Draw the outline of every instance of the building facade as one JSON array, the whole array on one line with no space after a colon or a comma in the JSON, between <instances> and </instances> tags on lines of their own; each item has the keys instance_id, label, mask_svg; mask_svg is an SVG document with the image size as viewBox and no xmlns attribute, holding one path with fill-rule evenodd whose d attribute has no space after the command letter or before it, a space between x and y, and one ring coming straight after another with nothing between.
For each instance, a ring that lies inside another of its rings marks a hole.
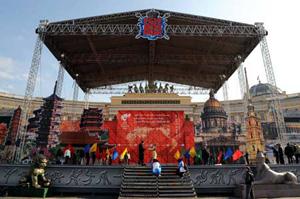
<instances>
[{"instance_id":1,"label":"building facade","mask_svg":"<svg viewBox=\"0 0 300 199\"><path fill-rule=\"evenodd\" d=\"M201 102L191 102L191 97L187 96L182 96L172 93L149 93L145 94L137 93L128 93L123 96L115 96L111 97L111 103L99 102L89 102L89 108L101 108L103 111L103 116L104 120L113 120L119 110L163 110L184 111L185 117L194 122L195 126L195 142L199 143L203 141L202 131L206 129L206 124L202 125L201 115L204 111L205 103ZM250 93L257 117L261 120L262 128L266 142L275 138L277 133L271 110L270 109L272 101L270 94L274 88L267 84L260 83L250 88ZM288 138L293 142L300 143L300 93L288 94L276 90L279 94L282 108L284 115ZM227 101L218 101L222 107L229 107L230 111L225 113L228 118L229 124L240 124L244 122L244 115L245 109L244 100L231 100ZM61 120L80 120L82 112L85 107L85 101L78 101L64 100L62 103L63 107L61 115ZM1 119L1 114L6 113L17 108L18 106L23 104L23 98L12 94L0 93L0 121ZM34 98L29 112L33 114L33 110L37 109L41 106L43 102L42 98ZM219 123L224 125L225 116L223 112L223 116ZM231 128L239 128L241 127L235 126ZM228 129L231 129L229 125Z\"/></svg>"}]
</instances>

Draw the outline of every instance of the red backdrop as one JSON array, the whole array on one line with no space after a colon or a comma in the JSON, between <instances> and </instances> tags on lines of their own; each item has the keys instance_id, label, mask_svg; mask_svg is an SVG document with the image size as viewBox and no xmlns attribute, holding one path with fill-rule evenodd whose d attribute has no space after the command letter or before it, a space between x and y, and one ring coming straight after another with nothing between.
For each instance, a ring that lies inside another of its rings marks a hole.
<instances>
[{"instance_id":1,"label":"red backdrop","mask_svg":"<svg viewBox=\"0 0 300 199\"><path fill-rule=\"evenodd\" d=\"M175 163L174 155L176 151L182 148L188 149L192 146L194 146L194 128L192 122L184 121L184 115L183 111L119 111L117 115L117 122L104 123L104 126L109 129L109 143L113 144L117 144L117 149L120 155L126 146L131 156L131 162L137 162L138 158L138 144L144 139L145 155L145 162L149 162L151 157L151 151L148 150L151 144L156 144L158 157L159 161L163 163Z\"/></svg>"}]
</instances>

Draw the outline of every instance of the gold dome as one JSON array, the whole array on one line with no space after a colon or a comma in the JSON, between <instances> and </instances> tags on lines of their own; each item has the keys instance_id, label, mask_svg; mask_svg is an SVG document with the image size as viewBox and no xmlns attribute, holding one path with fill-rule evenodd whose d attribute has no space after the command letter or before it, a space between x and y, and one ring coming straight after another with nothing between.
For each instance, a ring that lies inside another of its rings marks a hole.
<instances>
[{"instance_id":1,"label":"gold dome","mask_svg":"<svg viewBox=\"0 0 300 199\"><path fill-rule=\"evenodd\" d=\"M217 100L215 98L211 98L209 99L205 102L204 107L217 107L215 108L220 107L221 107L221 103Z\"/></svg>"},{"instance_id":2,"label":"gold dome","mask_svg":"<svg viewBox=\"0 0 300 199\"><path fill-rule=\"evenodd\" d=\"M221 103L216 99L215 100L214 93L212 92L210 92L210 98L205 102L204 107L204 108L209 107L218 108L222 107Z\"/></svg>"}]
</instances>

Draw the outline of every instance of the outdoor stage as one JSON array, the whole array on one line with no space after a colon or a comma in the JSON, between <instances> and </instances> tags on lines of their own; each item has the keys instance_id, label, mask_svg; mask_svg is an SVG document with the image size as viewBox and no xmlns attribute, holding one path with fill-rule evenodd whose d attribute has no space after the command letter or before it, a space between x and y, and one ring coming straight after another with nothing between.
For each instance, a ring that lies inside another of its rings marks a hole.
<instances>
[{"instance_id":1,"label":"outdoor stage","mask_svg":"<svg viewBox=\"0 0 300 199\"><path fill-rule=\"evenodd\" d=\"M55 111L62 108L60 95L63 82L64 68L74 80L78 99L78 85L85 93L87 97L93 89L112 85L147 80L148 89L136 91L143 94L147 91L155 96L158 90L154 89L155 81L162 81L169 82L217 91L239 67L267 33L262 25L255 25L167 11L151 9L93 17L55 22L43 21L36 30L38 36L36 44L25 96L24 110L28 112L30 105L30 100L33 94L37 73L40 63L42 47L44 43L59 62L60 68L57 83L52 96L48 100L54 99L54 106L42 106L47 108L43 119L48 121L42 123L43 128L35 128L37 134L42 138L42 146L55 146L59 144L59 130L52 129L58 129L60 112ZM117 121L108 121L109 135L109 144L115 144L120 154L125 148L132 154L132 161L137 162L137 146L141 140L145 140L145 149L152 144L156 144L159 160L163 163L175 163L174 153L182 147L186 149L194 147L194 123L185 119L185 113L181 110L170 110L163 109L154 111L150 105L148 110L140 110L138 102L132 109L126 110L119 109L115 116ZM123 166L58 166L50 165L46 173L53 183L51 190L58 193L100 193L119 194L126 170ZM233 193L235 188L244 182L245 165L231 165L211 166L189 166L188 177L192 184L189 188L194 194L217 193ZM0 165L0 185L3 189L17 186L19 179L29 171L30 166L24 165ZM97 106L82 124L85 128L89 125L96 125L100 128L102 124L102 113ZM212 91L210 102L206 108L216 117L221 109L220 103L214 99ZM21 159L26 140L25 131L18 135L22 145L18 148L17 161ZM300 175L300 166L292 165L290 166L274 166L275 170L293 170L296 175ZM168 167L172 182L180 179L176 173L176 165L163 165L161 168ZM214 127L219 124L226 128L224 121L214 118L205 125ZM25 126L29 114L24 112L21 119ZM156 99L154 104L167 105L160 99ZM146 153L145 162L150 161L150 154ZM224 120L228 119L225 112L221 111ZM167 191L171 194L173 189L172 184ZM88 110L88 99L84 107ZM38 122L40 118L34 118L33 122ZM55 120L48 115L56 115ZM154 178L150 172L148 178ZM159 178L155 178L157 185ZM177 102L171 105L177 106Z\"/></svg>"}]
</instances>

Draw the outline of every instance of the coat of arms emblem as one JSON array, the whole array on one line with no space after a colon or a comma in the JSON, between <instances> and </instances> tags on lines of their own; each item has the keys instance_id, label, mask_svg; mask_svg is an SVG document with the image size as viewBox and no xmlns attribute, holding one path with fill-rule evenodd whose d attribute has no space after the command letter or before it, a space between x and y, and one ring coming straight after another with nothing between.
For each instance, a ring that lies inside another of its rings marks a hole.
<instances>
[{"instance_id":1,"label":"coat of arms emblem","mask_svg":"<svg viewBox=\"0 0 300 199\"><path fill-rule=\"evenodd\" d=\"M170 15L169 13L165 13L162 17L159 12L153 9L147 12L146 11L146 16L144 16L140 13L136 13L136 15L139 19L138 22L139 32L136 36L136 40L137 39L141 37L150 40L155 40L163 38L168 40L170 38L169 37L166 32L167 20L167 19Z\"/></svg>"}]
</instances>

